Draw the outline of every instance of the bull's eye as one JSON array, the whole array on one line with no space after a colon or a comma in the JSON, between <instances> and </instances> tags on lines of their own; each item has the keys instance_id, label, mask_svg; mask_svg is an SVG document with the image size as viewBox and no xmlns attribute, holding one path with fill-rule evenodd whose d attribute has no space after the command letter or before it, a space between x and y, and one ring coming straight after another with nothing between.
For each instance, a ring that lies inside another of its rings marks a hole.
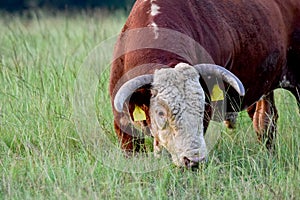
<instances>
[{"instance_id":1,"label":"bull's eye","mask_svg":"<svg viewBox=\"0 0 300 200\"><path fill-rule=\"evenodd\" d=\"M156 121L158 128L162 130L163 129L166 127L167 121L167 112L164 110L157 110L156 113Z\"/></svg>"},{"instance_id":2,"label":"bull's eye","mask_svg":"<svg viewBox=\"0 0 300 200\"><path fill-rule=\"evenodd\" d=\"M158 114L158 116L163 117L165 116L165 113L163 111L159 111Z\"/></svg>"}]
</instances>

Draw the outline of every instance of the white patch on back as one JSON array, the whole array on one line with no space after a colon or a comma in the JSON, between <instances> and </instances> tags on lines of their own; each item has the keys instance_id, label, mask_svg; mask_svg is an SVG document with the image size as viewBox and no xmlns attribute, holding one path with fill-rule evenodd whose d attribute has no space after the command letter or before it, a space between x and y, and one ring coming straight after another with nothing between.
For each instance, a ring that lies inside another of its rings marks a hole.
<instances>
[{"instance_id":1,"label":"white patch on back","mask_svg":"<svg viewBox=\"0 0 300 200\"><path fill-rule=\"evenodd\" d=\"M153 3L157 1L158 0L150 0L150 11L147 13L151 14L149 15L153 17L159 14L160 13L162 13L159 10L160 8L157 3ZM152 23L147 26L154 28L153 29L154 35L154 39L158 39L159 35L158 29L159 29L157 24L152 20Z\"/></svg>"},{"instance_id":2,"label":"white patch on back","mask_svg":"<svg viewBox=\"0 0 300 200\"><path fill-rule=\"evenodd\" d=\"M155 16L160 13L159 10L160 8L157 4L151 3L151 14L150 12L151 16Z\"/></svg>"},{"instance_id":3,"label":"white patch on back","mask_svg":"<svg viewBox=\"0 0 300 200\"><path fill-rule=\"evenodd\" d=\"M156 23L154 22L153 21L150 25L152 28L153 26L154 36L155 34L154 39L157 39L159 35L158 30L159 29Z\"/></svg>"}]
</instances>

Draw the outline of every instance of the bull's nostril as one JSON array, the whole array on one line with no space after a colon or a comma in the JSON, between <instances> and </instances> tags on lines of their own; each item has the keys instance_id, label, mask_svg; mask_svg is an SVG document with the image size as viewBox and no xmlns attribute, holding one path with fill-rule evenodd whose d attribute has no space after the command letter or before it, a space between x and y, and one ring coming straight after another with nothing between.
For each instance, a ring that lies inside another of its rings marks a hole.
<instances>
[{"instance_id":1,"label":"bull's nostril","mask_svg":"<svg viewBox=\"0 0 300 200\"><path fill-rule=\"evenodd\" d=\"M191 161L186 157L183 157L184 163L186 167L188 167Z\"/></svg>"},{"instance_id":2,"label":"bull's nostril","mask_svg":"<svg viewBox=\"0 0 300 200\"><path fill-rule=\"evenodd\" d=\"M186 157L183 157L184 163L186 167L191 168L197 168L199 165L199 159L190 159Z\"/></svg>"}]
</instances>

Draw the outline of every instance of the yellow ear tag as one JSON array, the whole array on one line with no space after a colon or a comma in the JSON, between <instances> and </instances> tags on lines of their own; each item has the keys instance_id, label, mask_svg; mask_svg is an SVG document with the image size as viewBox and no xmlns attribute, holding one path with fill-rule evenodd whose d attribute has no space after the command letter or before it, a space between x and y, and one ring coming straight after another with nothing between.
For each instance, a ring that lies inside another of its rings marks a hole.
<instances>
[{"instance_id":1,"label":"yellow ear tag","mask_svg":"<svg viewBox=\"0 0 300 200\"><path fill-rule=\"evenodd\" d=\"M217 101L224 100L224 96L223 92L218 85L219 84L215 84L212 90L211 99L213 101Z\"/></svg>"},{"instance_id":2,"label":"yellow ear tag","mask_svg":"<svg viewBox=\"0 0 300 200\"><path fill-rule=\"evenodd\" d=\"M139 106L135 105L135 108L133 112L133 117L134 121L141 121L146 120L146 115L145 113Z\"/></svg>"}]
</instances>

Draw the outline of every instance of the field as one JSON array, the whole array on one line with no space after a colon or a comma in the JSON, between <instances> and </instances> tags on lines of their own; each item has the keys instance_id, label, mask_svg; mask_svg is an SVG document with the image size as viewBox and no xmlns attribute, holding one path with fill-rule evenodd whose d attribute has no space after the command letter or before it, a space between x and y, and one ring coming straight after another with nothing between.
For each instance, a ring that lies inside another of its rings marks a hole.
<instances>
[{"instance_id":1,"label":"field","mask_svg":"<svg viewBox=\"0 0 300 200\"><path fill-rule=\"evenodd\" d=\"M160 159L154 159L151 153L125 159L118 149L112 125L112 116L107 88L109 72L109 60L113 42L126 19L126 13L120 12L111 13L101 10L91 12L63 13L39 11L15 15L0 12L0 167L0 199L300 199L300 120L295 99L289 92L280 89L276 90L276 103L279 111L278 130L275 153L271 154L261 145L257 143L250 119L244 111L239 114L236 130L228 130L221 124L212 124L208 132L219 137L210 140L210 153L208 162L198 171L183 170L173 166L167 155ZM151 144L151 138L147 138L147 142Z\"/></svg>"}]
</instances>

